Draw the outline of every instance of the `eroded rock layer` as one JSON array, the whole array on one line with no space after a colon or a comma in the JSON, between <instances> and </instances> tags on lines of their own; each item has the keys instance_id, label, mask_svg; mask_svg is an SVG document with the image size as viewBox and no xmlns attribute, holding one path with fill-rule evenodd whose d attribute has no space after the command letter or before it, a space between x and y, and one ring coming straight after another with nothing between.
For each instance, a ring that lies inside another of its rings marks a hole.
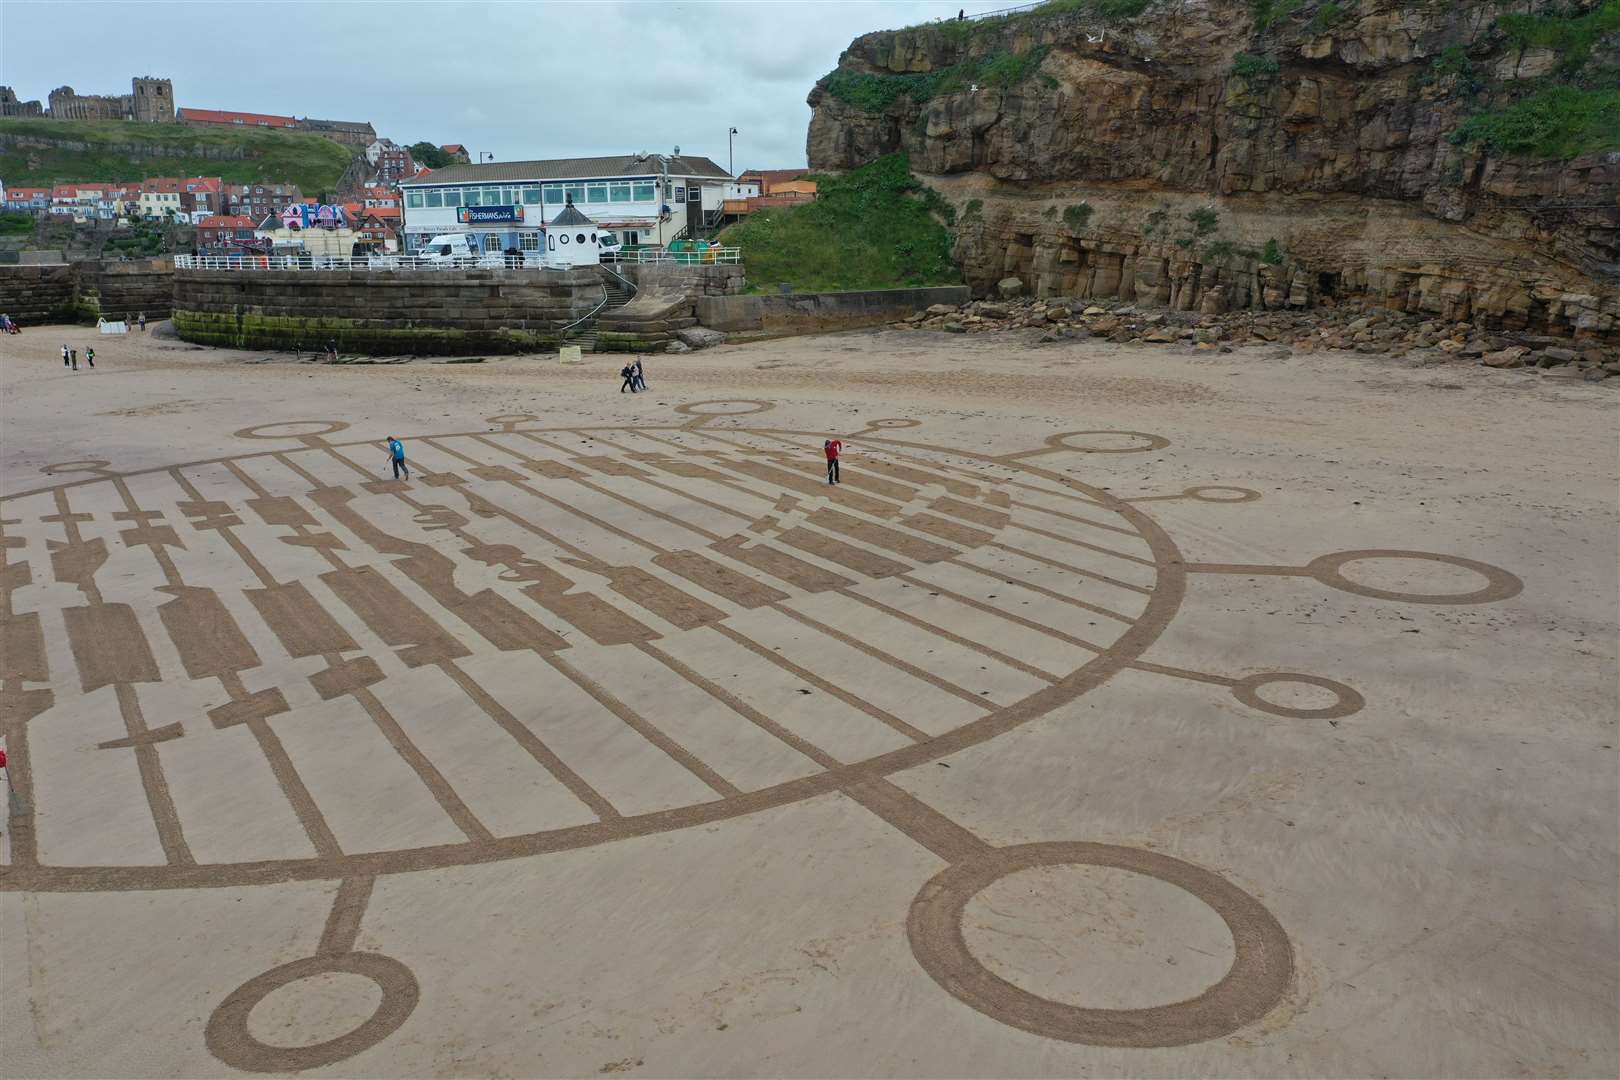
<instances>
[{"instance_id":1,"label":"eroded rock layer","mask_svg":"<svg viewBox=\"0 0 1620 1080\"><path fill-rule=\"evenodd\" d=\"M1501 18L1527 10L1523 2L1248 3L1237 0L1155 1L1127 18L1096 15L1098 4L1059 3L1026 15L869 34L855 41L811 94L810 166L840 171L897 151L954 206L956 255L970 284L981 293L1014 276L1036 294L1120 297L1212 313L1242 307L1306 307L1354 295L1377 298L1389 307L1506 328L1620 341L1620 151L1507 153L1463 130L1471 117L1545 91L1576 87L1590 104L1620 62L1620 37L1596 3L1528 6L1585 28L1546 47L1502 29Z\"/></svg>"}]
</instances>

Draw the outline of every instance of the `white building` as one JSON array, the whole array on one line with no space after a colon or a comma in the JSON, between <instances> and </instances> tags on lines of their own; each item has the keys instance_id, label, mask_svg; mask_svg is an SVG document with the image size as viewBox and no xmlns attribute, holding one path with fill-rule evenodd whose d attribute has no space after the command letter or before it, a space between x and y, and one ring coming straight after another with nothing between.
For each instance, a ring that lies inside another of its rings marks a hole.
<instances>
[{"instance_id":1,"label":"white building","mask_svg":"<svg viewBox=\"0 0 1620 1080\"><path fill-rule=\"evenodd\" d=\"M404 198L404 250L414 253L429 237L451 233L467 233L477 238L485 252L550 250L542 237L547 222L570 204L599 231L614 235L622 244L661 246L720 222L730 177L722 167L704 157L651 154L448 166L400 183Z\"/></svg>"},{"instance_id":2,"label":"white building","mask_svg":"<svg viewBox=\"0 0 1620 1080\"><path fill-rule=\"evenodd\" d=\"M552 263L563 263L571 266L594 265L600 262L598 226L569 202L546 226L544 231L546 260Z\"/></svg>"}]
</instances>

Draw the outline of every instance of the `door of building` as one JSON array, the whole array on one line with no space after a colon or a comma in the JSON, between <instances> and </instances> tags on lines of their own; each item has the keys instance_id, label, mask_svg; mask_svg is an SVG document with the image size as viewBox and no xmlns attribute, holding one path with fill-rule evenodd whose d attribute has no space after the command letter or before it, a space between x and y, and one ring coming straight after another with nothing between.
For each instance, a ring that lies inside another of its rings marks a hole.
<instances>
[{"instance_id":1,"label":"door of building","mask_svg":"<svg viewBox=\"0 0 1620 1080\"><path fill-rule=\"evenodd\" d=\"M686 192L687 234L689 238L697 238L703 224L701 187L697 185L688 185Z\"/></svg>"}]
</instances>

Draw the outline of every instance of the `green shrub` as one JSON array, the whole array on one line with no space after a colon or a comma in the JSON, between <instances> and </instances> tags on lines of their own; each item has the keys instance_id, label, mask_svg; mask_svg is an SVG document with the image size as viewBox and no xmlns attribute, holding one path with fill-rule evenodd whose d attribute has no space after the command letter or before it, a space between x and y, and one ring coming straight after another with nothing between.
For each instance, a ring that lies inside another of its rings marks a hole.
<instances>
[{"instance_id":1,"label":"green shrub","mask_svg":"<svg viewBox=\"0 0 1620 1080\"><path fill-rule=\"evenodd\" d=\"M839 177L818 176L818 199L801 206L759 212L721 233L721 243L740 246L746 275L755 289L774 290L778 283L788 283L801 290L814 291L905 287L960 282L960 273L951 260L951 238L934 213L939 196L919 183L910 173L906 155L892 154Z\"/></svg>"},{"instance_id":2,"label":"green shrub","mask_svg":"<svg viewBox=\"0 0 1620 1080\"><path fill-rule=\"evenodd\" d=\"M0 236L28 236L33 234L35 227L35 219L31 214L20 212L0 211Z\"/></svg>"},{"instance_id":3,"label":"green shrub","mask_svg":"<svg viewBox=\"0 0 1620 1080\"><path fill-rule=\"evenodd\" d=\"M1078 232L1084 230L1093 213L1093 208L1086 203L1067 205L1062 214L1062 221L1073 231Z\"/></svg>"},{"instance_id":4,"label":"green shrub","mask_svg":"<svg viewBox=\"0 0 1620 1080\"><path fill-rule=\"evenodd\" d=\"M1530 94L1507 106L1474 114L1450 136L1453 142L1460 145L1482 144L1495 153L1549 159L1567 159L1589 153L1620 149L1620 89L1586 89L1565 85L1553 85Z\"/></svg>"},{"instance_id":5,"label":"green shrub","mask_svg":"<svg viewBox=\"0 0 1620 1080\"><path fill-rule=\"evenodd\" d=\"M1319 33L1328 29L1335 25L1343 18L1344 10L1341 5L1331 0L1323 0L1313 16L1310 24L1313 31Z\"/></svg>"},{"instance_id":6,"label":"green shrub","mask_svg":"<svg viewBox=\"0 0 1620 1080\"><path fill-rule=\"evenodd\" d=\"M962 216L963 221L977 220L981 217L983 206L983 199L971 199L965 204Z\"/></svg>"},{"instance_id":7,"label":"green shrub","mask_svg":"<svg viewBox=\"0 0 1620 1080\"><path fill-rule=\"evenodd\" d=\"M1142 231L1144 236L1149 236L1163 228L1168 216L1167 209L1157 208L1148 214Z\"/></svg>"},{"instance_id":8,"label":"green shrub","mask_svg":"<svg viewBox=\"0 0 1620 1080\"><path fill-rule=\"evenodd\" d=\"M1250 0L1251 15L1256 29L1264 31L1289 16L1301 6L1303 0Z\"/></svg>"},{"instance_id":9,"label":"green shrub","mask_svg":"<svg viewBox=\"0 0 1620 1080\"><path fill-rule=\"evenodd\" d=\"M1277 76L1281 70L1278 61L1271 57L1241 52L1234 56L1231 70L1234 75L1247 80L1256 81L1268 80Z\"/></svg>"},{"instance_id":10,"label":"green shrub","mask_svg":"<svg viewBox=\"0 0 1620 1080\"><path fill-rule=\"evenodd\" d=\"M1207 261L1223 261L1230 258L1234 254L1235 246L1233 242L1225 240L1218 240L1205 245L1202 252L1203 259Z\"/></svg>"},{"instance_id":11,"label":"green shrub","mask_svg":"<svg viewBox=\"0 0 1620 1080\"><path fill-rule=\"evenodd\" d=\"M942 94L958 91L976 82L1004 88L1016 85L1033 75L1049 51L1044 45L1017 53L999 53L964 60L956 64L923 73L865 73L836 70L826 79L826 89L829 94L866 112L881 113L904 95L918 105Z\"/></svg>"},{"instance_id":12,"label":"green shrub","mask_svg":"<svg viewBox=\"0 0 1620 1080\"><path fill-rule=\"evenodd\" d=\"M1215 232L1218 227L1218 215L1215 210L1206 207L1189 212L1186 216L1188 221L1193 224L1195 236L1200 238Z\"/></svg>"},{"instance_id":13,"label":"green shrub","mask_svg":"<svg viewBox=\"0 0 1620 1080\"><path fill-rule=\"evenodd\" d=\"M1522 49L1545 48L1553 50L1563 58L1562 66L1569 71L1577 69L1585 63L1599 39L1620 29L1620 0L1605 0L1601 4L1581 14L1576 14L1574 9L1550 14L1513 14L1498 18L1496 25L1511 41Z\"/></svg>"},{"instance_id":14,"label":"green shrub","mask_svg":"<svg viewBox=\"0 0 1620 1080\"><path fill-rule=\"evenodd\" d=\"M1280 245L1276 237L1267 240L1260 255L1260 261L1270 265L1280 265L1285 259Z\"/></svg>"}]
</instances>

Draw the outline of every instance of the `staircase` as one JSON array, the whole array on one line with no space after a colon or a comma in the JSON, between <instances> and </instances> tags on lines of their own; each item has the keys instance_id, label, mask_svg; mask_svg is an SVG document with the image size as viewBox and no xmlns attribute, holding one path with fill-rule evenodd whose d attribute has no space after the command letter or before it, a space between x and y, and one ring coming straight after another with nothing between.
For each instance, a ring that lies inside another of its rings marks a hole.
<instances>
[{"instance_id":1,"label":"staircase","mask_svg":"<svg viewBox=\"0 0 1620 1080\"><path fill-rule=\"evenodd\" d=\"M594 352L596 348L598 319L603 313L624 307L635 295L636 289L630 282L603 265L601 269L603 277L604 300L590 315L573 326L564 335L564 344L580 345L582 352Z\"/></svg>"}]
</instances>

